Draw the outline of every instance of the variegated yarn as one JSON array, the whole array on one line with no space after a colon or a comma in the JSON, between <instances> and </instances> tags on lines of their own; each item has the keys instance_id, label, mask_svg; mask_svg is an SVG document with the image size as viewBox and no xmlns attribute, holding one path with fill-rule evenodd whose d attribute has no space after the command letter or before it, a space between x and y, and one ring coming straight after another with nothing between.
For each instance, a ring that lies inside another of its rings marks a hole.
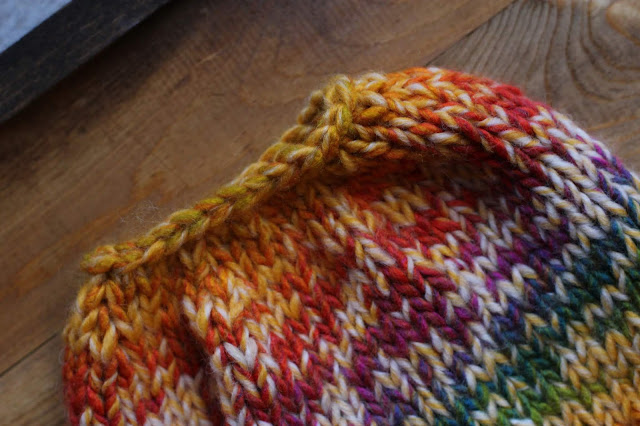
<instances>
[{"instance_id":1,"label":"variegated yarn","mask_svg":"<svg viewBox=\"0 0 640 426\"><path fill-rule=\"evenodd\" d=\"M179 211L135 241L98 248L82 264L90 276L78 295L65 331L64 394L72 424L190 424L365 425L409 424L452 425L640 425L640 270L637 244L640 239L640 182L606 148L557 112L522 95L518 89L478 77L446 70L416 68L397 73L335 78L324 90L314 93L295 126L236 179L190 209Z\"/></svg>"}]
</instances>

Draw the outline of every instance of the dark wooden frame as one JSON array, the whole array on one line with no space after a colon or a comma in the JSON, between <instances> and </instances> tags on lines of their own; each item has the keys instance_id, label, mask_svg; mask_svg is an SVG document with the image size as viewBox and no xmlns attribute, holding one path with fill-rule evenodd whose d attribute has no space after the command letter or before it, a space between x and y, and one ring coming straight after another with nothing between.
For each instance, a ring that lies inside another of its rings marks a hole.
<instances>
[{"instance_id":1,"label":"dark wooden frame","mask_svg":"<svg viewBox=\"0 0 640 426\"><path fill-rule=\"evenodd\" d=\"M26 105L37 96L49 88L120 36L140 22L168 0L72 0L10 47L0 53L0 122L4 121Z\"/></svg>"}]
</instances>

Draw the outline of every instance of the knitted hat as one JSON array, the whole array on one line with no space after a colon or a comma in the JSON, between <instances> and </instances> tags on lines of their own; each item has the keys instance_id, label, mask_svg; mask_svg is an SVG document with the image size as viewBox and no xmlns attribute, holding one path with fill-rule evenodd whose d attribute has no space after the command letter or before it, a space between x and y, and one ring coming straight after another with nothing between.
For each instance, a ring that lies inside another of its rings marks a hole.
<instances>
[{"instance_id":1,"label":"knitted hat","mask_svg":"<svg viewBox=\"0 0 640 426\"><path fill-rule=\"evenodd\" d=\"M615 425L640 424L640 271L637 245L640 238L640 181L600 144L562 115L524 97L518 89L466 74L432 68L418 68L391 74L368 74L359 78L337 77L322 91L314 92L295 125L236 179L190 209L179 211L138 239L97 249L82 264L90 276L78 295L65 331L64 393L70 419L73 424L256 424Z\"/></svg>"}]
</instances>

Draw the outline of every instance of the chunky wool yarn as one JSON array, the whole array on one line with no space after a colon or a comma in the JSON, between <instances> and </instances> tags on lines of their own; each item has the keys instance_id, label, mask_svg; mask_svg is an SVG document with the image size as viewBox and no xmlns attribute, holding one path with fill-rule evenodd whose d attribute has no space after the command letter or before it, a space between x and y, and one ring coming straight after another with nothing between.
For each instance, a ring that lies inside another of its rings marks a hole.
<instances>
[{"instance_id":1,"label":"chunky wool yarn","mask_svg":"<svg viewBox=\"0 0 640 426\"><path fill-rule=\"evenodd\" d=\"M324 90L314 93L294 126L236 179L190 209L177 212L138 239L97 249L82 264L90 276L78 295L65 331L64 391L69 417L72 424L295 424L564 425L640 425L640 273L638 245L640 238L640 182L607 149L562 115L523 96L518 89L470 75L433 68L418 68L396 73L335 78Z\"/></svg>"}]
</instances>

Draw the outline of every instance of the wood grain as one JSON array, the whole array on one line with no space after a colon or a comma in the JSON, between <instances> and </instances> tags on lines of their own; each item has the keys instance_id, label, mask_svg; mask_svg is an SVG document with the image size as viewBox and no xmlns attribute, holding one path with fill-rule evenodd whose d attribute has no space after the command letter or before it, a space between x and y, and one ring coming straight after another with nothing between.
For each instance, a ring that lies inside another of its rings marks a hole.
<instances>
[{"instance_id":1,"label":"wood grain","mask_svg":"<svg viewBox=\"0 0 640 426\"><path fill-rule=\"evenodd\" d=\"M190 204L225 182L258 156L293 121L308 94L337 72L358 73L373 69L390 69L425 63L509 4L511 0L493 0L479 3L473 0L367 2L336 0L325 2L254 2L196 0L171 3L0 128L0 260L0 325L0 386L5 389L17 388L11 397L0 391L0 419L9 424L30 424L29 412L38 413L43 400L29 396L31 388L42 386L54 401L60 366L51 367L51 349L59 347L59 335L69 307L83 278L77 267L83 253L99 244L123 239L143 231L175 209ZM24 398L23 404L10 406L16 398Z\"/></svg>"},{"instance_id":2,"label":"wood grain","mask_svg":"<svg viewBox=\"0 0 640 426\"><path fill-rule=\"evenodd\" d=\"M50 426L66 424L66 416L63 406L60 375L62 343L58 336L52 336L20 364L20 368L13 368L1 377L0 384L0 412L2 416L0 424L7 425L45 425Z\"/></svg>"},{"instance_id":3,"label":"wood grain","mask_svg":"<svg viewBox=\"0 0 640 426\"><path fill-rule=\"evenodd\" d=\"M30 367L40 358L44 364L49 346L40 346L61 328L68 306L82 277L76 266L81 254L100 243L123 239L145 229L173 210L204 196L249 163L290 124L308 92L335 72L357 73L371 69L391 70L428 63L479 73L523 87L530 96L569 113L579 123L612 146L628 165L640 167L640 152L634 142L640 126L640 14L638 1L545 1L519 0L498 13L507 2L482 2L458 0L426 2L399 1L363 3L337 0L320 7L316 3L274 2L267 7L229 1L207 2L189 1L169 6L0 129L0 205L3 280L0 284L0 372L0 387L22 378L27 384L43 380L54 390L58 366L50 371L55 377L36 378ZM7 413L5 396L0 391L0 419ZM10 412L13 420L30 408L28 404ZM462 37L495 13L494 17L466 36ZM29 385L18 390L28 396Z\"/></svg>"},{"instance_id":4,"label":"wood grain","mask_svg":"<svg viewBox=\"0 0 640 426\"><path fill-rule=\"evenodd\" d=\"M615 1L518 1L430 62L436 65L478 73L522 87L530 97L542 101L567 114L586 130L606 143L633 169L640 172L640 48L640 2L636 0Z\"/></svg>"}]
</instances>

